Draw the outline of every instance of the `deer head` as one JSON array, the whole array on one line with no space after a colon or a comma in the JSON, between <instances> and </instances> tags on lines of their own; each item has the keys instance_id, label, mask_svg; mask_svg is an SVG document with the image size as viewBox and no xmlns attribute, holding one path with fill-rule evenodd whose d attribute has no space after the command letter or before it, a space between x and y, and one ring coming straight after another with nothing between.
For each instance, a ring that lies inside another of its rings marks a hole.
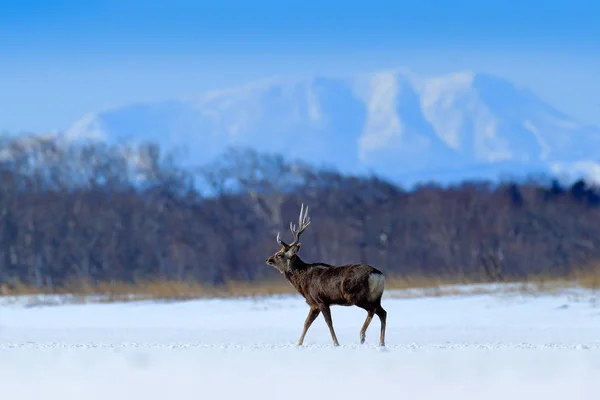
<instances>
[{"instance_id":1,"label":"deer head","mask_svg":"<svg viewBox=\"0 0 600 400\"><path fill-rule=\"evenodd\" d=\"M294 241L289 244L286 243L281 239L279 231L277 235L277 242L281 247L281 249L271 256L266 259L267 264L277 269L282 273L291 270L290 262L296 256L302 244L299 241L300 236L308 226L310 223L310 219L308 216L308 205L305 211L302 203L299 218L299 226L297 227L290 222L290 229L294 237Z\"/></svg>"}]
</instances>

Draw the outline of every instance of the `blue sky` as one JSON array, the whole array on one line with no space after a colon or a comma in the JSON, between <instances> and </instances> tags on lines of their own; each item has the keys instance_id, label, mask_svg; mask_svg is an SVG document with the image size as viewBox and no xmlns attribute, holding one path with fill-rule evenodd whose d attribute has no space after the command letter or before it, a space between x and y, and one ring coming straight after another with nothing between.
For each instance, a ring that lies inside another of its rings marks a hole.
<instances>
[{"instance_id":1,"label":"blue sky","mask_svg":"<svg viewBox=\"0 0 600 400\"><path fill-rule=\"evenodd\" d=\"M273 1L255 0L246 2L225 0L210 2L181 0L159 1L80 1L4 0L0 5L0 128L11 131L64 129L87 112L137 101L156 100L197 93L207 89L226 87L273 75L321 74L344 75L383 68L406 66L426 75L466 69L497 74L529 87L546 100L582 121L600 124L600 4L592 1L430 1Z\"/></svg>"}]
</instances>

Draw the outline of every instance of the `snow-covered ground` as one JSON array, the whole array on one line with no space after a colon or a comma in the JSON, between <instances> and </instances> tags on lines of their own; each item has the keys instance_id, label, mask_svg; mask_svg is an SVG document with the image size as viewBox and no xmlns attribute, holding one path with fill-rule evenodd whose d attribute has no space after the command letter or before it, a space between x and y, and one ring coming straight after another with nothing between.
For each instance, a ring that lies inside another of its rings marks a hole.
<instances>
[{"instance_id":1,"label":"snow-covered ground","mask_svg":"<svg viewBox=\"0 0 600 400\"><path fill-rule=\"evenodd\" d=\"M308 309L302 299L292 296L237 300L199 300L183 302L134 302L119 304L70 304L30 308L22 302L0 302L0 398L13 400L28 399L204 399L390 399L547 399L597 399L600 394L600 302L596 306L595 295L574 291L560 295L523 296L509 292L501 295L473 294L443 297L405 298L387 295L383 304L388 311L387 348L383 351L376 346L379 332L379 320L375 317L367 333L367 344L359 345L359 331L367 313L357 308L332 307L333 321L341 346L335 349L321 315L313 324L302 348L295 347Z\"/></svg>"}]
</instances>

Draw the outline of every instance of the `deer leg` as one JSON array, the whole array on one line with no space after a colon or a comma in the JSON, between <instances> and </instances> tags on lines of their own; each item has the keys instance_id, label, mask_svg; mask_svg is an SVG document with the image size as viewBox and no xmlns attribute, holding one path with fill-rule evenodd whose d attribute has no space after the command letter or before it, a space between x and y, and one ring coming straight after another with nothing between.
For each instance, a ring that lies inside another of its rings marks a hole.
<instances>
[{"instance_id":1,"label":"deer leg","mask_svg":"<svg viewBox=\"0 0 600 400\"><path fill-rule=\"evenodd\" d=\"M375 313L375 311L370 310L362 327L360 333L360 342L362 345L365 341L366 335L366 331Z\"/></svg>"},{"instance_id":2,"label":"deer leg","mask_svg":"<svg viewBox=\"0 0 600 400\"><path fill-rule=\"evenodd\" d=\"M333 341L334 346L339 346L339 343L337 338L333 327L331 315L330 308L329 306L321 306L321 311L323 314L323 316L328 327Z\"/></svg>"},{"instance_id":3,"label":"deer leg","mask_svg":"<svg viewBox=\"0 0 600 400\"><path fill-rule=\"evenodd\" d=\"M297 346L301 346L303 343L306 334L309 328L314 321L318 316L320 313L320 309L316 308L311 307L311 308L307 317L304 324L304 328L302 333L298 341Z\"/></svg>"},{"instance_id":4,"label":"deer leg","mask_svg":"<svg viewBox=\"0 0 600 400\"><path fill-rule=\"evenodd\" d=\"M380 340L379 345L381 346L385 346L385 337L386 323L387 313L380 305L377 310L375 312L379 318L381 323L381 327Z\"/></svg>"}]
</instances>

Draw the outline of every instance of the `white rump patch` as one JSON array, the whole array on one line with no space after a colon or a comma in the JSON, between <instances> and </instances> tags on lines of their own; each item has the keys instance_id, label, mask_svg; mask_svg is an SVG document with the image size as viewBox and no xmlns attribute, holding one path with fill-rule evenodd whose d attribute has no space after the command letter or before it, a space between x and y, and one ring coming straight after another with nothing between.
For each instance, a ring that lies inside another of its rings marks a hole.
<instances>
[{"instance_id":1,"label":"white rump patch","mask_svg":"<svg viewBox=\"0 0 600 400\"><path fill-rule=\"evenodd\" d=\"M385 277L381 274L371 273L368 278L369 290L369 300L374 300L382 295L385 287Z\"/></svg>"}]
</instances>

